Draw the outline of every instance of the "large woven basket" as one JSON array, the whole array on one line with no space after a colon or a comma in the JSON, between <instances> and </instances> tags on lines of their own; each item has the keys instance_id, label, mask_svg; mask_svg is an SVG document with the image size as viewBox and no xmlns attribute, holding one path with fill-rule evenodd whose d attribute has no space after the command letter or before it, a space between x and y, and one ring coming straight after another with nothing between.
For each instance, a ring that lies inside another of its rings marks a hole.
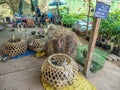
<instances>
[{"instance_id":1,"label":"large woven basket","mask_svg":"<svg viewBox=\"0 0 120 90\"><path fill-rule=\"evenodd\" d=\"M73 84L76 79L77 79L78 71L78 67L74 60L67 55L60 53L58 54L54 54L47 58L43 63L41 69L41 78L51 85L56 88L59 88L67 86ZM67 62L62 62L65 60Z\"/></svg>"},{"instance_id":2,"label":"large woven basket","mask_svg":"<svg viewBox=\"0 0 120 90\"><path fill-rule=\"evenodd\" d=\"M69 30L62 30L62 28L60 27L55 26L51 26L48 30L48 35L47 35L49 39L47 53L47 55L51 55L55 53L63 53L68 55L74 59L75 59L76 54L76 50L80 43L80 41L77 35L73 32Z\"/></svg>"},{"instance_id":3,"label":"large woven basket","mask_svg":"<svg viewBox=\"0 0 120 90\"><path fill-rule=\"evenodd\" d=\"M23 40L21 40L17 42L12 42L12 43L8 41L6 41L3 45L2 52L4 55L8 55L9 57L13 57L17 55L25 53L25 52L27 49L27 45L25 41Z\"/></svg>"},{"instance_id":4,"label":"large woven basket","mask_svg":"<svg viewBox=\"0 0 120 90\"><path fill-rule=\"evenodd\" d=\"M29 49L36 52L46 51L47 49L47 42L48 42L47 38L39 38L39 35L38 35L34 36L34 37L29 39L28 46Z\"/></svg>"}]
</instances>

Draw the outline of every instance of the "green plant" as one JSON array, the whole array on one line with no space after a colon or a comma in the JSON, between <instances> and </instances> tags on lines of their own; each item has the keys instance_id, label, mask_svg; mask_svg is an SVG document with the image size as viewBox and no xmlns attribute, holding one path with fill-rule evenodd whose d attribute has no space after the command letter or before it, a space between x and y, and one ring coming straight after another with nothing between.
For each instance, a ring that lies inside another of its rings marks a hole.
<instances>
[{"instance_id":1,"label":"green plant","mask_svg":"<svg viewBox=\"0 0 120 90\"><path fill-rule=\"evenodd\" d=\"M85 14L79 14L74 13L70 14L66 15L66 14L62 16L62 20L63 24L70 25L74 25L74 23L77 19L78 20L82 19L86 17Z\"/></svg>"},{"instance_id":2,"label":"green plant","mask_svg":"<svg viewBox=\"0 0 120 90\"><path fill-rule=\"evenodd\" d=\"M112 41L113 39L114 41L115 42L113 43L118 44L120 40L120 11L118 11L110 13L106 19L102 20L100 28L99 36L103 36L104 38Z\"/></svg>"},{"instance_id":3,"label":"green plant","mask_svg":"<svg viewBox=\"0 0 120 90\"><path fill-rule=\"evenodd\" d=\"M80 52L83 54L84 58L86 58L87 54L87 49L86 48Z\"/></svg>"}]
</instances>

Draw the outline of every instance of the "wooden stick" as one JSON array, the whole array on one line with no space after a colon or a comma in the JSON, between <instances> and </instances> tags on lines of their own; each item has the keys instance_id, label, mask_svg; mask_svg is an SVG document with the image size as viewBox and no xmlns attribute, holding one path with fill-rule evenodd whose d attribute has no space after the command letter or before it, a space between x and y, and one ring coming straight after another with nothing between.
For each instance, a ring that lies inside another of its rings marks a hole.
<instances>
[{"instance_id":1,"label":"wooden stick","mask_svg":"<svg viewBox=\"0 0 120 90\"><path fill-rule=\"evenodd\" d=\"M100 25L101 19L99 18L94 17L93 30L92 30L89 44L88 51L87 55L86 62L84 70L85 75L88 75L88 71L89 72L92 61L92 57L93 55L96 42L98 34L98 32Z\"/></svg>"}]
</instances>

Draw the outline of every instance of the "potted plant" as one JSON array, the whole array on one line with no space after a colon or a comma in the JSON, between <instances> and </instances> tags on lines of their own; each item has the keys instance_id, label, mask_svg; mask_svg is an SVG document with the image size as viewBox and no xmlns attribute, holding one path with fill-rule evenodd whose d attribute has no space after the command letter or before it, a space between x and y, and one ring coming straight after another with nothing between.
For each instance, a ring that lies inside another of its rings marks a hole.
<instances>
[{"instance_id":1,"label":"potted plant","mask_svg":"<svg viewBox=\"0 0 120 90\"><path fill-rule=\"evenodd\" d=\"M107 50L111 50L109 49L114 46L113 44L114 42L114 44L119 42L120 38L119 40L120 34L120 21L119 23L120 19L120 14L119 16L120 12L120 11L116 11L118 12L114 12L110 13L108 17L104 20L102 20L100 30L99 34L100 33L102 37L103 39L104 37L104 42L102 42L102 47Z\"/></svg>"}]
</instances>

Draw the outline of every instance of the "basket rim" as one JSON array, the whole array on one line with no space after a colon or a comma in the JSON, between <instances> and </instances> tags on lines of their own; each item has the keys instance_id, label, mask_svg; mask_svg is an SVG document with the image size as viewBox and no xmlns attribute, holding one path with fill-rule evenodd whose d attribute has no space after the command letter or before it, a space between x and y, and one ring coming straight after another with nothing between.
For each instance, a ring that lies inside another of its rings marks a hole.
<instances>
[{"instance_id":1,"label":"basket rim","mask_svg":"<svg viewBox=\"0 0 120 90\"><path fill-rule=\"evenodd\" d=\"M45 38L38 38L30 37L32 38L28 38L32 41L48 41L48 38L44 37Z\"/></svg>"},{"instance_id":2,"label":"basket rim","mask_svg":"<svg viewBox=\"0 0 120 90\"><path fill-rule=\"evenodd\" d=\"M24 39L20 39L20 41L16 42L12 42L12 43L7 40L6 42L5 40L5 44L14 44L12 45L18 44L25 41Z\"/></svg>"},{"instance_id":3,"label":"basket rim","mask_svg":"<svg viewBox=\"0 0 120 90\"><path fill-rule=\"evenodd\" d=\"M48 57L48 63L54 67L63 69L63 68L71 66L71 64L73 60L71 57L63 53L58 53L56 54L52 54L52 55ZM62 66L58 66L53 64L52 63L50 60L53 56L58 56L56 55L64 55L64 56L69 58L70 62L71 63L65 66L66 67Z\"/></svg>"}]
</instances>

